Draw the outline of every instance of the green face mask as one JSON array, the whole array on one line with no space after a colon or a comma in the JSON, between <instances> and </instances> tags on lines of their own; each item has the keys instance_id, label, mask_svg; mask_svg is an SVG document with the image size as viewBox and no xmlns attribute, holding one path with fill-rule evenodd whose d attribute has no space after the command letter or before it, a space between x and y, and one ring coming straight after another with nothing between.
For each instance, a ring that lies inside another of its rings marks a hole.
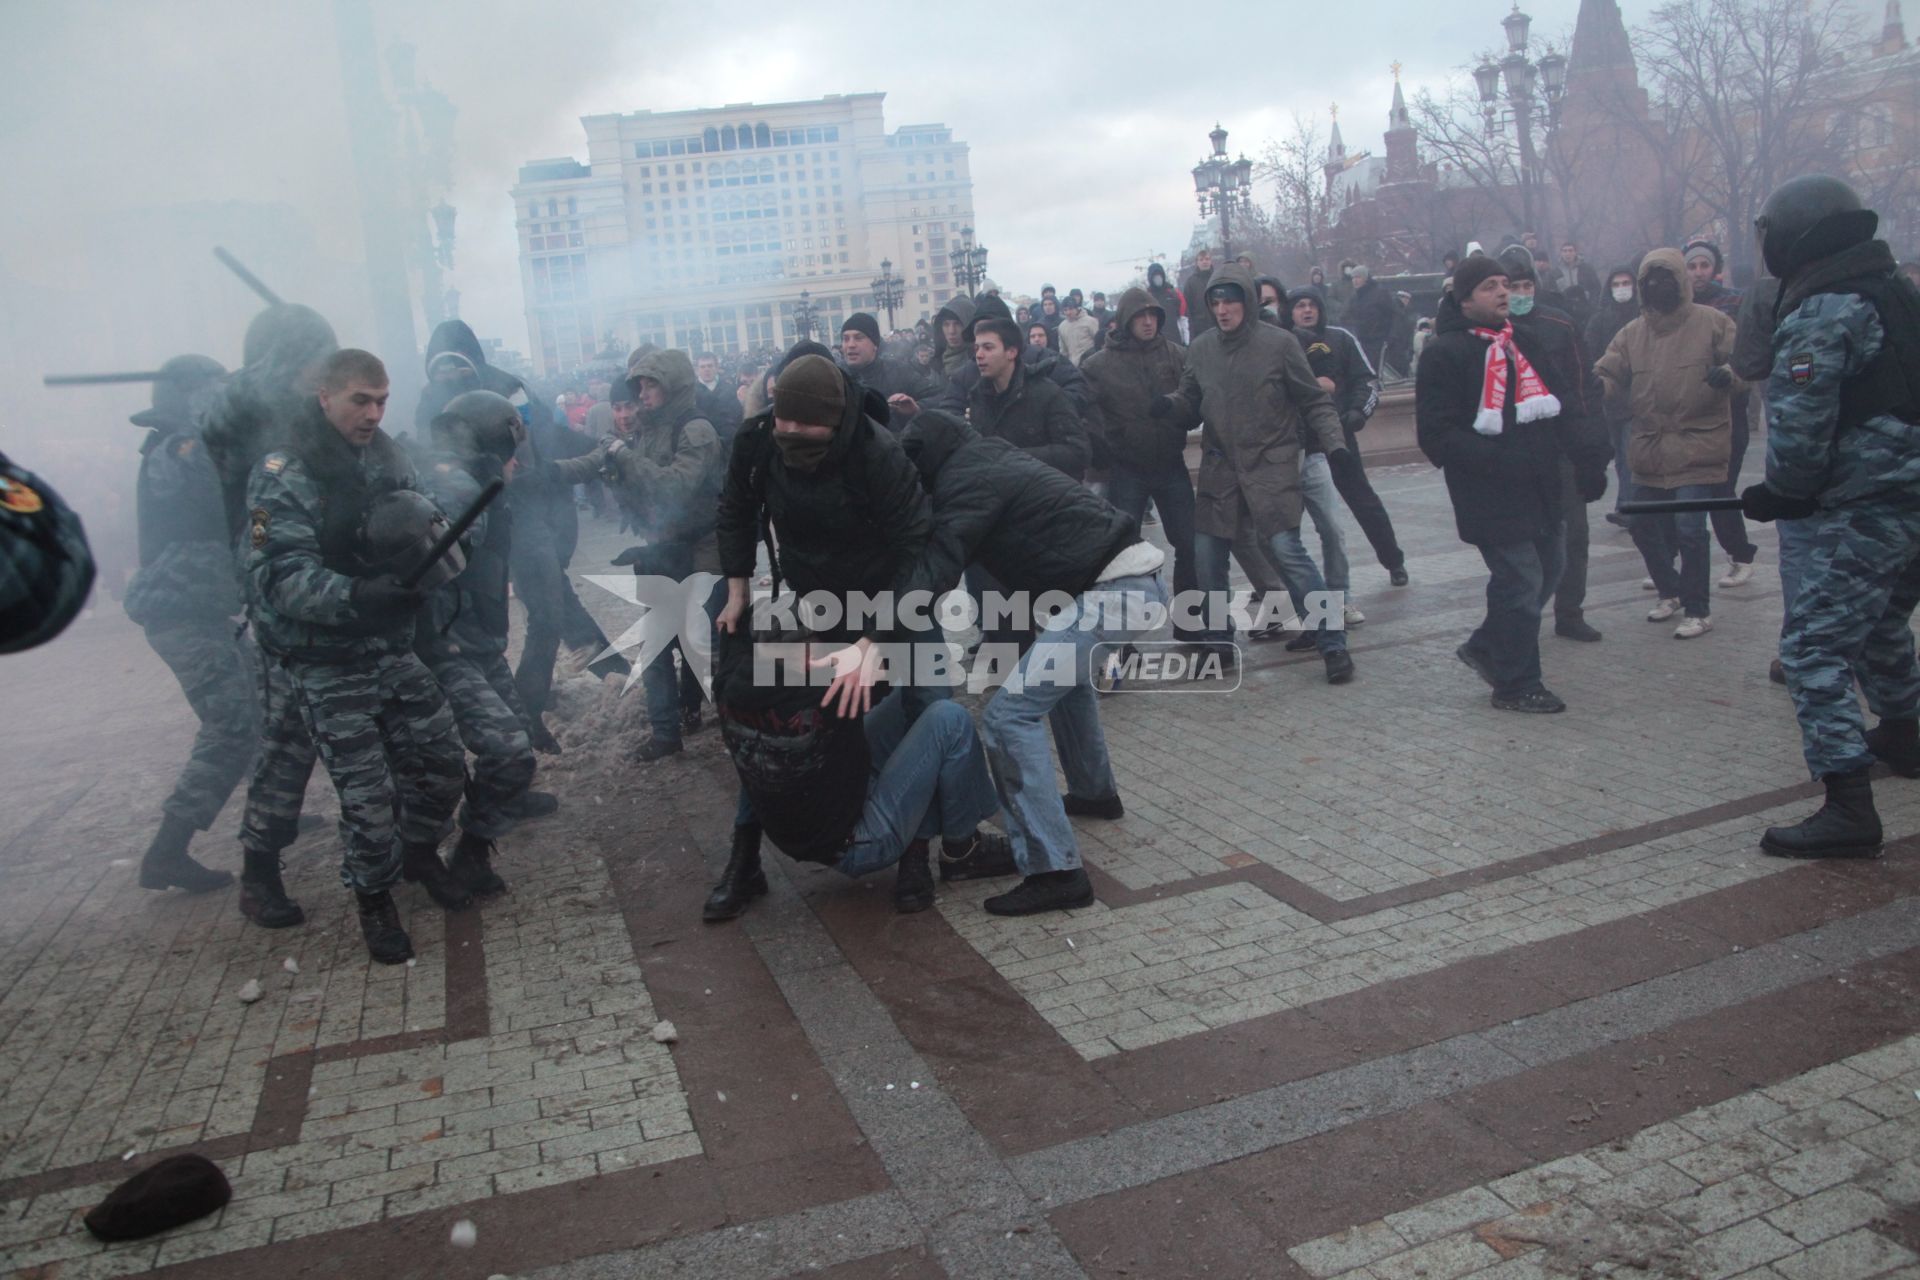
<instances>
[{"instance_id":1,"label":"green face mask","mask_svg":"<svg viewBox=\"0 0 1920 1280\"><path fill-rule=\"evenodd\" d=\"M782 434L775 432L774 441L788 467L805 472L810 472L816 469L831 448L831 439L815 440Z\"/></svg>"},{"instance_id":2,"label":"green face mask","mask_svg":"<svg viewBox=\"0 0 1920 1280\"><path fill-rule=\"evenodd\" d=\"M1514 294L1509 298L1509 315L1524 316L1530 313L1534 306L1535 300L1534 296Z\"/></svg>"}]
</instances>

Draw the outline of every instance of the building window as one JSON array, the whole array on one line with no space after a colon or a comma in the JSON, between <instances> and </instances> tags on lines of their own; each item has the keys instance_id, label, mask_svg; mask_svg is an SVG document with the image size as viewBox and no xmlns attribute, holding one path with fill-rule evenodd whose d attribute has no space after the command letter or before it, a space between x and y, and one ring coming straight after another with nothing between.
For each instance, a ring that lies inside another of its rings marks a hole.
<instances>
[{"instance_id":1,"label":"building window","mask_svg":"<svg viewBox=\"0 0 1920 1280\"><path fill-rule=\"evenodd\" d=\"M823 130L817 127L811 127L806 130L806 142L813 144L817 144L824 141Z\"/></svg>"},{"instance_id":2,"label":"building window","mask_svg":"<svg viewBox=\"0 0 1920 1280\"><path fill-rule=\"evenodd\" d=\"M686 140L675 139L670 144L670 154L677 156L687 154L688 144Z\"/></svg>"},{"instance_id":3,"label":"building window","mask_svg":"<svg viewBox=\"0 0 1920 1280\"><path fill-rule=\"evenodd\" d=\"M839 136L837 126L828 126L825 130L825 140L828 142L837 142Z\"/></svg>"}]
</instances>

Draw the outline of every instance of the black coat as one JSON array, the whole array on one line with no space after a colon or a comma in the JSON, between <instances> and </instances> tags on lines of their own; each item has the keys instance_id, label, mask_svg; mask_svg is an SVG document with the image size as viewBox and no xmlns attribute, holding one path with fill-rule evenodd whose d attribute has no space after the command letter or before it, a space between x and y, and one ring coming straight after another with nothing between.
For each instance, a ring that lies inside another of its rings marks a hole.
<instances>
[{"instance_id":1,"label":"black coat","mask_svg":"<svg viewBox=\"0 0 1920 1280\"><path fill-rule=\"evenodd\" d=\"M1091 393L1082 371L1054 350L1023 345L1021 353L1023 365L1029 370L1043 373L1066 394L1075 412L1083 418L1087 416ZM948 411L962 413L980 379L977 366L970 358L950 379L955 401Z\"/></svg>"},{"instance_id":2,"label":"black coat","mask_svg":"<svg viewBox=\"0 0 1920 1280\"><path fill-rule=\"evenodd\" d=\"M788 467L774 442L771 412L746 421L736 438L719 502L717 537L723 574L733 579L753 576L757 544L769 525L778 549L773 560L776 576L800 592L905 592L909 573L921 555L932 526L927 496L897 437L863 411L863 397L849 381L846 410L828 454L811 473Z\"/></svg>"},{"instance_id":3,"label":"black coat","mask_svg":"<svg viewBox=\"0 0 1920 1280\"><path fill-rule=\"evenodd\" d=\"M937 596L956 586L966 565L978 562L1008 591L1081 593L1093 586L1099 571L1123 550L1141 540L1136 522L1081 484L1005 441L985 438L952 414L923 413L904 433L901 440L933 499L933 529L913 577L914 585Z\"/></svg>"},{"instance_id":4,"label":"black coat","mask_svg":"<svg viewBox=\"0 0 1920 1280\"><path fill-rule=\"evenodd\" d=\"M962 400L949 383L902 361L882 356L862 368L845 370L863 389L875 393L883 402L898 393L913 397L922 410L933 409L954 412L961 411ZM898 414L891 414L886 424L897 433L907 424L907 418Z\"/></svg>"},{"instance_id":5,"label":"black coat","mask_svg":"<svg viewBox=\"0 0 1920 1280\"><path fill-rule=\"evenodd\" d=\"M1480 404L1488 343L1471 332L1456 300L1449 295L1440 302L1433 336L1424 347L1417 372L1415 410L1418 445L1429 460L1444 473L1461 541L1480 546L1530 541L1550 536L1561 526L1563 427L1558 417L1527 423L1517 423L1512 393L1507 397L1502 435L1482 436L1473 426ZM1538 372L1547 354L1535 337L1516 329L1513 341Z\"/></svg>"},{"instance_id":6,"label":"black coat","mask_svg":"<svg viewBox=\"0 0 1920 1280\"><path fill-rule=\"evenodd\" d=\"M1527 316L1513 318L1514 331L1527 343L1525 350L1550 391L1562 402L1561 414L1554 420L1560 424L1562 449L1584 475L1603 471L1612 460L1612 448L1603 409L1602 387L1593 367L1599 355L1586 351L1575 322L1566 312L1538 304Z\"/></svg>"},{"instance_id":7,"label":"black coat","mask_svg":"<svg viewBox=\"0 0 1920 1280\"><path fill-rule=\"evenodd\" d=\"M1395 301L1387 289L1377 281L1369 279L1366 284L1356 289L1343 317L1343 325L1352 332L1366 350L1371 352L1382 348L1391 335L1398 311Z\"/></svg>"},{"instance_id":8,"label":"black coat","mask_svg":"<svg viewBox=\"0 0 1920 1280\"><path fill-rule=\"evenodd\" d=\"M1067 396L1044 371L1021 364L1004 394L997 394L985 379L976 380L969 398L969 419L982 436L1001 439L1078 480L1084 475L1091 458L1091 445L1085 426Z\"/></svg>"}]
</instances>

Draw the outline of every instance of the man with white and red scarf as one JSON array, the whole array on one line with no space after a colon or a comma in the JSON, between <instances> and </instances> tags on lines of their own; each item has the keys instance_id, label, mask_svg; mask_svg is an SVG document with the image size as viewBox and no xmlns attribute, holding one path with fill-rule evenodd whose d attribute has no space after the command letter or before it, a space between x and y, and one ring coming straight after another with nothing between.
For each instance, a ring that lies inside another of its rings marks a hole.
<instances>
[{"instance_id":1,"label":"man with white and red scarf","mask_svg":"<svg viewBox=\"0 0 1920 1280\"><path fill-rule=\"evenodd\" d=\"M1562 405L1539 372L1543 353L1530 333L1516 333L1510 321L1508 276L1499 261L1476 253L1459 263L1438 309L1434 332L1419 360L1415 407L1418 444L1431 462L1443 470L1461 540L1478 548L1490 571L1486 619L1455 653L1492 687L1494 708L1543 714L1565 710L1564 702L1545 688L1541 680L1539 630L1542 609L1556 589L1565 561L1561 461L1569 454L1568 423L1562 420Z\"/></svg>"}]
</instances>

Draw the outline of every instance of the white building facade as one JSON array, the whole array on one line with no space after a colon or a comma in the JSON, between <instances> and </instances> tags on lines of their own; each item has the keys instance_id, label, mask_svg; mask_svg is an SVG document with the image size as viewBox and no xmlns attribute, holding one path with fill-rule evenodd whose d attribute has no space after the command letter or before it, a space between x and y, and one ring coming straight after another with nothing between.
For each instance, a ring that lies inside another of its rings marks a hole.
<instances>
[{"instance_id":1,"label":"white building facade","mask_svg":"<svg viewBox=\"0 0 1920 1280\"><path fill-rule=\"evenodd\" d=\"M895 325L909 326L961 291L950 255L974 222L968 150L943 124L904 126L888 134L882 119L883 94L867 93L805 101L662 113L645 111L585 117L587 160L543 159L523 166L513 193L531 361L541 374L556 375L589 363L604 347L623 353L642 342L724 354L798 341L795 310L804 297L814 310L813 337L833 344L842 320L857 310L875 311L872 286L884 258L905 284Z\"/></svg>"}]
</instances>

